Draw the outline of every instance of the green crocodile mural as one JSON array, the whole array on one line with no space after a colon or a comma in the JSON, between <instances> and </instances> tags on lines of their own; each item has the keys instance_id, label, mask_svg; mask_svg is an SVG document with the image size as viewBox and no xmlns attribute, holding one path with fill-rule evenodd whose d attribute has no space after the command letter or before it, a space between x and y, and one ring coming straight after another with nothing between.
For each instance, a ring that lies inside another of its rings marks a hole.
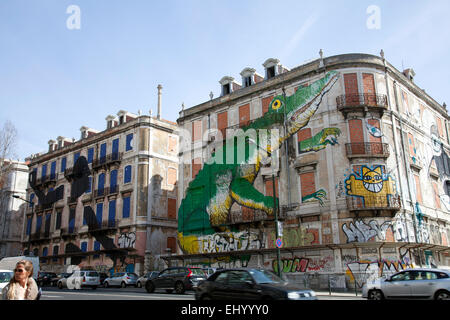
<instances>
[{"instance_id":1,"label":"green crocodile mural","mask_svg":"<svg viewBox=\"0 0 450 320\"><path fill-rule=\"evenodd\" d=\"M178 212L178 239L180 246L184 253L198 253L202 235L206 236L221 232L233 232L238 231L223 226L227 223L231 207L235 203L248 208L261 210L273 216L274 206L278 200L260 193L253 185L262 165L271 157L271 153L278 149L285 140L307 125L310 119L315 113L327 92L331 89L338 79L338 72L332 71L310 85L297 90L292 96L279 95L274 98L269 105L269 109L262 117L257 119L243 129L238 136L227 138L222 147L217 149L189 185ZM259 135L248 138L249 132L283 127L286 116L286 130L280 130L280 136L275 139L271 138L261 140ZM323 140L332 133L340 133L328 127L322 138L317 138L317 144L308 146L316 151L336 142L335 140ZM240 136L244 136L245 144L236 143Z\"/></svg>"}]
</instances>

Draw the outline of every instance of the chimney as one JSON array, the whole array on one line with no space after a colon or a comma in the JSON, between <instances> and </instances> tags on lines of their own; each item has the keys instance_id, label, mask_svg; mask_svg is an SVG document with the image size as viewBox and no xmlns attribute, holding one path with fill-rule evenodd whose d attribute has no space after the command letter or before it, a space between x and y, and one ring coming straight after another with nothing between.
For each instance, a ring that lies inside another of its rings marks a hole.
<instances>
[{"instance_id":1,"label":"chimney","mask_svg":"<svg viewBox=\"0 0 450 320\"><path fill-rule=\"evenodd\" d=\"M160 119L161 117L161 100L162 92L161 94L162 87L160 83L157 88L158 90L158 108L157 119Z\"/></svg>"}]
</instances>

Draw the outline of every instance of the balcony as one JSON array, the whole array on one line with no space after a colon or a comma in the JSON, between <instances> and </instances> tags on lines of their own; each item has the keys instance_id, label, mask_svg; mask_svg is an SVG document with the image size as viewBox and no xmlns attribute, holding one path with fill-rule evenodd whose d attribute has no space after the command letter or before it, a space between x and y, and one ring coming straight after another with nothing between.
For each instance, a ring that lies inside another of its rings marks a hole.
<instances>
[{"instance_id":1,"label":"balcony","mask_svg":"<svg viewBox=\"0 0 450 320\"><path fill-rule=\"evenodd\" d=\"M115 231L118 229L119 225L119 220L106 220L108 221L103 221L99 224L98 222L90 224L88 227L88 232L91 233L100 233L104 232Z\"/></svg>"},{"instance_id":2,"label":"balcony","mask_svg":"<svg viewBox=\"0 0 450 320\"><path fill-rule=\"evenodd\" d=\"M77 235L76 231L74 227L70 227L66 228L61 228L61 237L66 238L64 239L71 238L75 238Z\"/></svg>"},{"instance_id":3,"label":"balcony","mask_svg":"<svg viewBox=\"0 0 450 320\"><path fill-rule=\"evenodd\" d=\"M113 153L106 155L108 156L97 158L99 159L94 159L92 165L92 169L97 170L103 167L107 167L114 164L118 164L122 161L122 157L123 153L120 153L116 152L118 153Z\"/></svg>"},{"instance_id":4,"label":"balcony","mask_svg":"<svg viewBox=\"0 0 450 320\"><path fill-rule=\"evenodd\" d=\"M50 239L50 231L40 231L42 232L37 232L30 235L29 240L30 242L34 242L49 241Z\"/></svg>"},{"instance_id":5,"label":"balcony","mask_svg":"<svg viewBox=\"0 0 450 320\"><path fill-rule=\"evenodd\" d=\"M379 158L388 158L390 154L389 147L388 143L366 142L359 143L346 143L346 154L348 158L366 158L370 157Z\"/></svg>"},{"instance_id":6,"label":"balcony","mask_svg":"<svg viewBox=\"0 0 450 320\"><path fill-rule=\"evenodd\" d=\"M348 196L346 197L347 207L349 211L354 211L375 210L379 212L385 210L395 212L401 209L401 198L399 194L394 196L367 196L363 198L362 197Z\"/></svg>"},{"instance_id":7,"label":"balcony","mask_svg":"<svg viewBox=\"0 0 450 320\"><path fill-rule=\"evenodd\" d=\"M241 209L237 210L231 211L227 218L227 221L220 225L231 225L243 223L249 223L261 221L274 221L275 219L274 215L268 215L265 211L253 209L250 209L245 207L241 207ZM286 215L282 212L278 212L278 219L284 219ZM212 224L212 226L219 226L219 224Z\"/></svg>"},{"instance_id":8,"label":"balcony","mask_svg":"<svg viewBox=\"0 0 450 320\"><path fill-rule=\"evenodd\" d=\"M351 112L363 112L365 117L367 112L378 112L381 118L385 110L387 110L388 104L387 95L369 94L350 94L338 96L336 99L337 105L337 109L344 114L344 118L347 118L347 114Z\"/></svg>"}]
</instances>

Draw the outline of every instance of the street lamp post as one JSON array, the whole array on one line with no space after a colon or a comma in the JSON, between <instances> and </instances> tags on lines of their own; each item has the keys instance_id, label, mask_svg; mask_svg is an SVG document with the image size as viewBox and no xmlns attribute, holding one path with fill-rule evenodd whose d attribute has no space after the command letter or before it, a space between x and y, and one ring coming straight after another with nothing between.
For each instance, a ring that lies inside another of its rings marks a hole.
<instances>
[{"instance_id":1,"label":"street lamp post","mask_svg":"<svg viewBox=\"0 0 450 320\"><path fill-rule=\"evenodd\" d=\"M34 213L34 203L17 195L12 195L13 198L19 199L30 204L31 204L32 210L31 219L33 219ZM30 235L28 237L28 255L32 256L31 255L31 241L30 236L31 238L31 232Z\"/></svg>"}]
</instances>

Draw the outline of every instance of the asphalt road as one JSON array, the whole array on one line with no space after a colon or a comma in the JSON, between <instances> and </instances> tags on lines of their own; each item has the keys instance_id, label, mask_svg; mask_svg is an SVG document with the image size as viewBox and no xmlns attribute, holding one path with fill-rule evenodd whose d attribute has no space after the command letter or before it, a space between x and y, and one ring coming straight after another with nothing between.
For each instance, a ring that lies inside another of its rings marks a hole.
<instances>
[{"instance_id":1,"label":"asphalt road","mask_svg":"<svg viewBox=\"0 0 450 320\"><path fill-rule=\"evenodd\" d=\"M106 288L100 287L95 290L84 288L80 290L63 289L59 289L55 287L43 287L42 292L41 300L195 300L194 293L193 291L188 291L182 295L166 293L164 290L158 290L151 294L147 293L144 288L136 288L132 287L124 288ZM336 294L330 295L326 292L317 292L318 298L320 300L365 300L360 295L355 297L355 294Z\"/></svg>"}]
</instances>

